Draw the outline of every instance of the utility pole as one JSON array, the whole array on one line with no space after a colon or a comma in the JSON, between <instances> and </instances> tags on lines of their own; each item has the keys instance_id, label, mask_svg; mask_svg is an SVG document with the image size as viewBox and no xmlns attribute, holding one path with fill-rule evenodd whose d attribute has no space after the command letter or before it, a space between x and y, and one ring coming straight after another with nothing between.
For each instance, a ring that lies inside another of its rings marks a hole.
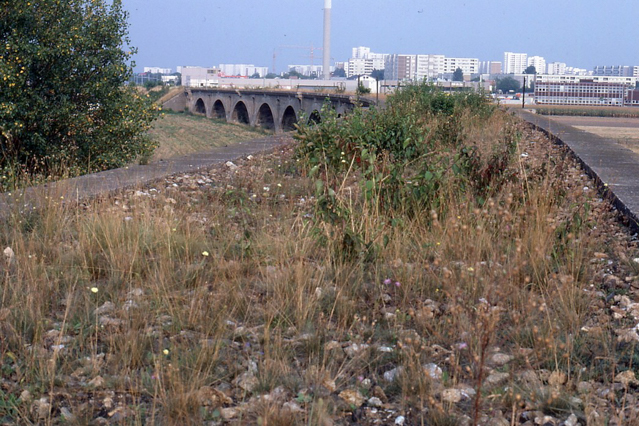
<instances>
[{"instance_id":1,"label":"utility pole","mask_svg":"<svg viewBox=\"0 0 639 426\"><path fill-rule=\"evenodd\" d=\"M526 108L525 107L525 103L526 85L527 78L528 77L524 76L523 88L522 101L522 109Z\"/></svg>"}]
</instances>

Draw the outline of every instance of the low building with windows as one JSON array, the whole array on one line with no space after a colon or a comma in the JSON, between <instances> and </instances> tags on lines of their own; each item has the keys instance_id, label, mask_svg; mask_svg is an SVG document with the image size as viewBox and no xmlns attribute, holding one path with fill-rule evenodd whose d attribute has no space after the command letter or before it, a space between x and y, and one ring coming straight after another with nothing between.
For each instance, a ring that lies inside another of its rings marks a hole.
<instances>
[{"instance_id":1,"label":"low building with windows","mask_svg":"<svg viewBox=\"0 0 639 426\"><path fill-rule=\"evenodd\" d=\"M219 70L215 68L185 66L181 67L182 79L182 85L189 87L218 87L219 83Z\"/></svg>"},{"instance_id":2,"label":"low building with windows","mask_svg":"<svg viewBox=\"0 0 639 426\"><path fill-rule=\"evenodd\" d=\"M538 75L535 81L535 100L537 104L560 105L587 105L610 106L622 106L626 104L629 91L635 88L637 78L633 77L598 76L556 75Z\"/></svg>"},{"instance_id":3,"label":"low building with windows","mask_svg":"<svg viewBox=\"0 0 639 426\"><path fill-rule=\"evenodd\" d=\"M639 107L639 89L632 89L634 90L629 90L626 99L626 105Z\"/></svg>"}]
</instances>

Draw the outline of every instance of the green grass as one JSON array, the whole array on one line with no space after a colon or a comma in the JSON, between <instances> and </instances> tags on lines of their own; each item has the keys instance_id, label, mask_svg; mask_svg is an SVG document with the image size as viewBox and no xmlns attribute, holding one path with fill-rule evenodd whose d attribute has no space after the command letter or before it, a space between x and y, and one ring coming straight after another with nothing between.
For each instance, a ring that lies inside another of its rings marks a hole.
<instances>
[{"instance_id":1,"label":"green grass","mask_svg":"<svg viewBox=\"0 0 639 426\"><path fill-rule=\"evenodd\" d=\"M156 161L189 154L252 139L258 138L270 134L262 130L252 128L244 125L232 124L199 116L180 113L167 113L157 120L150 131L152 138L158 142L159 146L153 154L151 161Z\"/></svg>"}]
</instances>

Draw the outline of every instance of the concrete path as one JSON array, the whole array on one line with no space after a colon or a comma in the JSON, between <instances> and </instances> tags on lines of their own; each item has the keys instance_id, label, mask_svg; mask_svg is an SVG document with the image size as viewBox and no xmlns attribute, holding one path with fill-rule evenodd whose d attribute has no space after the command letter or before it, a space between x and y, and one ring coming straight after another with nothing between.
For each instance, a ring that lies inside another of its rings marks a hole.
<instances>
[{"instance_id":1,"label":"concrete path","mask_svg":"<svg viewBox=\"0 0 639 426\"><path fill-rule=\"evenodd\" d=\"M269 137L257 139L190 155L162 161L147 165L138 165L106 171L24 189L16 192L0 194L0 217L6 217L17 210L22 211L35 210L52 200L80 201L98 196L102 196L130 188L141 187L174 174L183 173L190 173L200 170L205 170L215 165L262 152L269 151L282 144L289 136L283 134Z\"/></svg>"},{"instance_id":2,"label":"concrete path","mask_svg":"<svg viewBox=\"0 0 639 426\"><path fill-rule=\"evenodd\" d=\"M521 109L511 109L513 113L547 134L552 138L568 147L591 177L596 181L602 191L611 198L616 208L620 210L627 218L631 227L635 231L639 232L639 155L622 146L612 139L604 138L569 125L547 116L538 115Z\"/></svg>"}]
</instances>

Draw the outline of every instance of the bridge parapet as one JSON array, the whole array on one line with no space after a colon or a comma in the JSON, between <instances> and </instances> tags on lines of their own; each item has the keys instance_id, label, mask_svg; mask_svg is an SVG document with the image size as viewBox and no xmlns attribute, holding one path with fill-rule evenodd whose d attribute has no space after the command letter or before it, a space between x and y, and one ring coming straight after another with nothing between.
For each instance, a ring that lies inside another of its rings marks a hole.
<instances>
[{"instance_id":1,"label":"bridge parapet","mask_svg":"<svg viewBox=\"0 0 639 426\"><path fill-rule=\"evenodd\" d=\"M201 88L186 88L184 94L186 108L192 113L236 123L241 123L273 130L277 133L294 129L294 124L298 122L302 113L309 119L317 120L321 111L326 103L339 115L344 115L351 111L358 105L369 107L376 103L372 100L365 98L358 99L354 96L313 92L277 90L235 89Z\"/></svg>"}]
</instances>

